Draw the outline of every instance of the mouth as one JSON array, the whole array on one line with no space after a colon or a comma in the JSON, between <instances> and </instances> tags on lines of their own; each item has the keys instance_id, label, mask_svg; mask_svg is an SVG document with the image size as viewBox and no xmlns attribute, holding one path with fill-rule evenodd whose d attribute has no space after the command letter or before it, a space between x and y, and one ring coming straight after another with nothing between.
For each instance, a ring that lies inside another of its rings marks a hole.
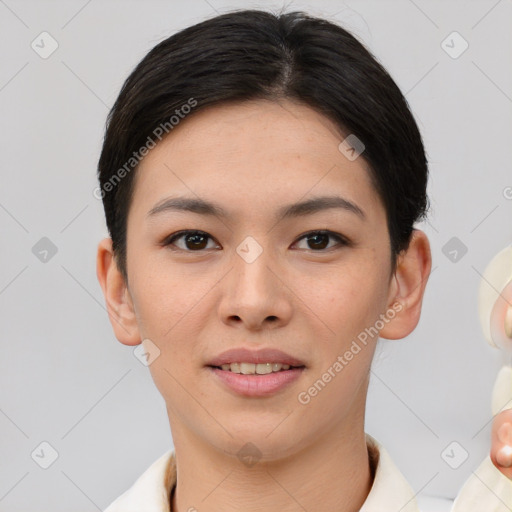
<instances>
[{"instance_id":1,"label":"mouth","mask_svg":"<svg viewBox=\"0 0 512 512\"><path fill-rule=\"evenodd\" d=\"M241 347L228 350L220 354L207 362L208 366L235 373L252 374L265 374L282 371L286 371L292 368L306 367L305 362L293 356L275 348L262 348L258 350Z\"/></svg>"},{"instance_id":2,"label":"mouth","mask_svg":"<svg viewBox=\"0 0 512 512\"><path fill-rule=\"evenodd\" d=\"M268 363L256 363L238 362L236 363L226 363L218 366L210 365L208 367L228 372L246 375L267 375L273 373L280 373L292 370L305 368L305 365L298 365L296 366L288 364L267 362Z\"/></svg>"},{"instance_id":3,"label":"mouth","mask_svg":"<svg viewBox=\"0 0 512 512\"><path fill-rule=\"evenodd\" d=\"M226 389L238 396L257 398L261 398L270 397L286 389L299 379L305 370L306 366L292 366L288 364L274 363L245 363L225 363L220 366L213 365L209 365L208 368L218 383L219 383Z\"/></svg>"},{"instance_id":4,"label":"mouth","mask_svg":"<svg viewBox=\"0 0 512 512\"><path fill-rule=\"evenodd\" d=\"M278 349L269 347L256 350L243 347L238 347L224 352L208 362L206 366L213 375L216 382L220 383L223 387L239 396L254 397L268 397L288 388L301 377L306 368L305 362Z\"/></svg>"}]
</instances>

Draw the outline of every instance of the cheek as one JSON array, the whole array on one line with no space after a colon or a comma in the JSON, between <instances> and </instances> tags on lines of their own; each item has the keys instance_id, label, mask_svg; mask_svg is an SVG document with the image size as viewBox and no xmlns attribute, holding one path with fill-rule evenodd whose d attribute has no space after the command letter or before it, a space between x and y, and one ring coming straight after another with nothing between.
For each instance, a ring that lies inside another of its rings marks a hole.
<instances>
[{"instance_id":1,"label":"cheek","mask_svg":"<svg viewBox=\"0 0 512 512\"><path fill-rule=\"evenodd\" d=\"M369 323L373 324L385 305L387 294L387 288L382 276L370 268L362 266L360 270L342 273L338 279L331 277L321 293L310 293L308 300L313 304L317 304L314 309L337 334L346 334L355 330L367 327Z\"/></svg>"},{"instance_id":2,"label":"cheek","mask_svg":"<svg viewBox=\"0 0 512 512\"><path fill-rule=\"evenodd\" d=\"M178 274L146 260L134 258L133 274L130 278L132 298L139 325L145 337L152 339L159 345L167 345L166 341L171 338L180 322L198 299L191 286L183 281Z\"/></svg>"},{"instance_id":3,"label":"cheek","mask_svg":"<svg viewBox=\"0 0 512 512\"><path fill-rule=\"evenodd\" d=\"M198 365L198 353L196 340L201 339L201 330L204 326L208 305L208 292L215 283L215 279L192 279L176 272L166 272L155 265L147 265L135 274L133 282L133 300L141 335L154 343L160 351L160 357L149 367L157 386L163 392L172 386L170 374L182 381L187 379L187 373L192 366Z\"/></svg>"}]
</instances>

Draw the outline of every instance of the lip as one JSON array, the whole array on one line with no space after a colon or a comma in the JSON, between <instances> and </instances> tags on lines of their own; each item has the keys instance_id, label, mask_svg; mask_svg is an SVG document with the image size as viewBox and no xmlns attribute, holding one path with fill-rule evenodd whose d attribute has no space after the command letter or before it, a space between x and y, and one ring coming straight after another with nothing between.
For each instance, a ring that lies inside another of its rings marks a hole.
<instances>
[{"instance_id":1,"label":"lip","mask_svg":"<svg viewBox=\"0 0 512 512\"><path fill-rule=\"evenodd\" d=\"M292 368L273 373L260 375L253 375L239 374L213 367L208 369L227 387L239 395L250 397L265 397L273 394L289 385L300 377L305 369L304 367L296 368Z\"/></svg>"},{"instance_id":2,"label":"lip","mask_svg":"<svg viewBox=\"0 0 512 512\"><path fill-rule=\"evenodd\" d=\"M252 363L256 364L261 363L276 363L287 364L296 367L306 366L304 362L280 350L271 348L252 350L245 348L235 348L226 351L220 354L209 362L206 366L219 367L224 364L237 363Z\"/></svg>"}]
</instances>

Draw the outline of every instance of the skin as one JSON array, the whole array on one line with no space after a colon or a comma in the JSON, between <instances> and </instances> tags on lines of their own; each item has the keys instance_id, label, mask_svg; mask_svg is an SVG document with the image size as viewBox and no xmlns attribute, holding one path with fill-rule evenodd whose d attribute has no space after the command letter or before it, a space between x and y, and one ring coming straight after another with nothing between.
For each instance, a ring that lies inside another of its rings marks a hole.
<instances>
[{"instance_id":1,"label":"skin","mask_svg":"<svg viewBox=\"0 0 512 512\"><path fill-rule=\"evenodd\" d=\"M139 167L127 224L127 283L117 268L109 237L98 245L97 272L115 335L122 344L137 345L148 338L161 352L148 368L165 401L176 453L178 476L171 510L184 512L193 507L201 512L241 510L343 512L360 510L373 483L365 440L364 417L370 367L378 337L374 337L306 406L296 400L299 393L309 388L351 345L352 341L398 301L403 309L380 330L380 338L401 339L413 331L419 321L424 291L431 268L430 244L424 232L415 229L408 250L400 255L395 269L391 269L389 236L384 207L371 183L363 156L351 161L337 149L344 137L331 122L310 108L287 100L279 104L262 100L212 107L186 118L144 158ZM243 397L226 388L205 364L226 349L243 346L249 348L276 347L304 361L307 367L296 382L267 398ZM273 216L280 207L308 198L335 194L349 199L363 209L366 219L340 208L276 222ZM171 211L148 217L148 213L159 201L175 194L217 202L231 214L225 219ZM200 250L183 237L170 246L161 244L166 237L183 229L198 229L209 234ZM318 249L302 235L325 228L348 238L350 245L339 245L335 238L325 238L326 248ZM248 264L235 250L248 235L255 239L263 251L256 260ZM250 468L239 460L236 453L249 441L261 452L260 460Z\"/></svg>"},{"instance_id":2,"label":"skin","mask_svg":"<svg viewBox=\"0 0 512 512\"><path fill-rule=\"evenodd\" d=\"M512 409L508 409L497 414L493 422L491 438L492 439L491 454L490 456L493 463L505 476L512 480L512 457L511 453L512 447ZM503 451L504 447L508 447L507 451Z\"/></svg>"}]
</instances>

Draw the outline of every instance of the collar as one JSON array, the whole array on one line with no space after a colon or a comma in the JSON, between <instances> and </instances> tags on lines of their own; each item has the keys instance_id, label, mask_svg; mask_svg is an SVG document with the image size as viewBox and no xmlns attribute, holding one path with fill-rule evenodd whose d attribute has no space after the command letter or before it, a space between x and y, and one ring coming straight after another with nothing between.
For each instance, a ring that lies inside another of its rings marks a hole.
<instances>
[{"instance_id":1,"label":"collar","mask_svg":"<svg viewBox=\"0 0 512 512\"><path fill-rule=\"evenodd\" d=\"M371 466L374 473L374 481L369 494L359 512L419 512L414 492L393 462L386 449L370 435L366 433L366 439ZM131 487L108 506L105 512L139 512L143 510L147 512L170 512L170 494L176 483L177 476L175 454L174 450L169 450L153 463L135 482Z\"/></svg>"}]
</instances>

